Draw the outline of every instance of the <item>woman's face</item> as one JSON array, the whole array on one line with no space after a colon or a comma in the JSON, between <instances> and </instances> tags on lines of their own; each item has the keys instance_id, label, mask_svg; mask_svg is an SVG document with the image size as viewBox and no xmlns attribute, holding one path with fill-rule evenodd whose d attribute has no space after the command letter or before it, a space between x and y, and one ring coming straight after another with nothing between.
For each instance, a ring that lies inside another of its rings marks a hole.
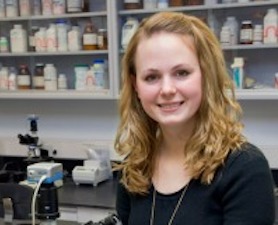
<instances>
[{"instance_id":1,"label":"woman's face","mask_svg":"<svg viewBox=\"0 0 278 225\"><path fill-rule=\"evenodd\" d=\"M195 123L195 116L201 104L202 92L202 76L199 63L195 53L193 41L190 37L183 37L180 35L163 32L153 34L150 38L142 39L137 48L135 59L136 77L134 80L134 85L143 108L150 117L159 123L161 127L171 127L182 126L188 128L192 128Z\"/></svg>"}]
</instances>

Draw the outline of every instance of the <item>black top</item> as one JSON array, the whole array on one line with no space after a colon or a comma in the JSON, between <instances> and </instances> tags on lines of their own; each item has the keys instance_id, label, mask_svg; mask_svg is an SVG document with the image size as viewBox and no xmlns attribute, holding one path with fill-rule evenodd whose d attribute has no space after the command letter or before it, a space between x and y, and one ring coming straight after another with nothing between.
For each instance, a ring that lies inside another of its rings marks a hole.
<instances>
[{"instance_id":1,"label":"black top","mask_svg":"<svg viewBox=\"0 0 278 225\"><path fill-rule=\"evenodd\" d=\"M273 225L275 217L275 209L274 184L268 163L263 154L254 145L247 144L242 147L242 150L231 153L228 157L223 167L219 168L213 181L210 185L204 185L198 180L192 180L189 184L187 191L172 224L173 225ZM131 194L118 182L116 206L116 210L124 225L150 225L150 219L152 203L153 187L151 187L148 195L142 196ZM166 194L157 193L156 200L154 225L167 225L179 198L182 192L182 190L172 194Z\"/></svg>"}]
</instances>

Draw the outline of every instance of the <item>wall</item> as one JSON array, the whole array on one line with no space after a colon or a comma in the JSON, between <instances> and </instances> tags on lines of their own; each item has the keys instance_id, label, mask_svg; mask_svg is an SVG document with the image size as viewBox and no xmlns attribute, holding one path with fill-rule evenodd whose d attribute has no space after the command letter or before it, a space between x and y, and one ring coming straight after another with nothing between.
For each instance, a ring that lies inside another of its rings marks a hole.
<instances>
[{"instance_id":1,"label":"wall","mask_svg":"<svg viewBox=\"0 0 278 225\"><path fill-rule=\"evenodd\" d=\"M111 152L111 159L120 159L113 150L113 140L117 126L118 119L117 112L117 100L18 100L0 100L0 155L27 155L27 147L18 144L17 133L26 134L29 128L29 124L26 119L29 114L39 114L38 128L39 130L38 135L47 146L51 149L57 149L58 153L56 157L63 158L68 158L83 159L87 157L86 150L87 144L98 143L102 140L109 144ZM262 148L273 168L278 168L278 106L277 101L247 100L241 101L244 113L243 121L245 124L245 128L244 132L251 142Z\"/></svg>"}]
</instances>

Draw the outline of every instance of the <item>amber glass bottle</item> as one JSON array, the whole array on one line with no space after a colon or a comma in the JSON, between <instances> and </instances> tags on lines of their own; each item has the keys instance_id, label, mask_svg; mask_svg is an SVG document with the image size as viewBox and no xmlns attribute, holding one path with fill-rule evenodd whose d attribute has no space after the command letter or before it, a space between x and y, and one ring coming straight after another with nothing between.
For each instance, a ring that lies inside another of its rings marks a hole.
<instances>
[{"instance_id":1,"label":"amber glass bottle","mask_svg":"<svg viewBox=\"0 0 278 225\"><path fill-rule=\"evenodd\" d=\"M20 65L17 78L18 89L21 90L31 89L31 74L29 69L27 65L25 64L21 64L23 65Z\"/></svg>"},{"instance_id":2,"label":"amber glass bottle","mask_svg":"<svg viewBox=\"0 0 278 225\"><path fill-rule=\"evenodd\" d=\"M83 34L83 50L96 50L97 48L97 32L95 26L90 22L88 22L85 27Z\"/></svg>"},{"instance_id":3,"label":"amber glass bottle","mask_svg":"<svg viewBox=\"0 0 278 225\"><path fill-rule=\"evenodd\" d=\"M36 89L44 89L44 64L42 63L37 63L35 67L34 73L33 76L33 88Z\"/></svg>"}]
</instances>

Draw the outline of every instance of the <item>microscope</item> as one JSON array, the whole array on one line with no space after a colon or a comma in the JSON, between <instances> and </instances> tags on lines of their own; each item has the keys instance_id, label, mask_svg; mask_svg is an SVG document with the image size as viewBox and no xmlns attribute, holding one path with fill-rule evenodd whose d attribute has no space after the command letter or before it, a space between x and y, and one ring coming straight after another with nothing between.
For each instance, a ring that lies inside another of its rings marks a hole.
<instances>
[{"instance_id":1,"label":"microscope","mask_svg":"<svg viewBox=\"0 0 278 225\"><path fill-rule=\"evenodd\" d=\"M37 134L38 130L38 116L34 115L29 115L28 120L30 124L30 134L24 134L26 135L18 134L19 143L23 145L27 145L28 147L28 156L26 160L27 164L27 165L38 162L45 161L49 161L52 159L49 155L48 150L42 148L42 144L39 143L39 138Z\"/></svg>"}]
</instances>

